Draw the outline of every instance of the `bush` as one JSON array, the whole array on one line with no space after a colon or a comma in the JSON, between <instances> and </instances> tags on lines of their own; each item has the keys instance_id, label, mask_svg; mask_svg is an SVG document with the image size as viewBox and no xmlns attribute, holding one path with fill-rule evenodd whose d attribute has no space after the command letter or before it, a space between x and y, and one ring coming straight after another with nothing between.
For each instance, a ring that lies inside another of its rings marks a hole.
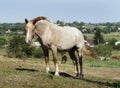
<instances>
[{"instance_id":1,"label":"bush","mask_svg":"<svg viewBox=\"0 0 120 88\"><path fill-rule=\"evenodd\" d=\"M25 56L30 57L33 55L33 51L36 49L33 47L28 46L30 45L25 45L23 46L22 47L22 52L26 53L25 54Z\"/></svg>"},{"instance_id":2,"label":"bush","mask_svg":"<svg viewBox=\"0 0 120 88\"><path fill-rule=\"evenodd\" d=\"M118 50L120 50L120 44L116 45L115 46L115 42L119 41L118 40L114 38L113 38L109 40L109 45L111 45L113 49Z\"/></svg>"},{"instance_id":3,"label":"bush","mask_svg":"<svg viewBox=\"0 0 120 88\"><path fill-rule=\"evenodd\" d=\"M2 38L0 38L0 47L4 46L6 43L7 45L7 43L6 39Z\"/></svg>"},{"instance_id":4,"label":"bush","mask_svg":"<svg viewBox=\"0 0 120 88\"><path fill-rule=\"evenodd\" d=\"M95 47L96 54L99 56L108 57L110 57L112 53L112 47L109 45L103 44L99 44L99 45Z\"/></svg>"},{"instance_id":5,"label":"bush","mask_svg":"<svg viewBox=\"0 0 120 88\"><path fill-rule=\"evenodd\" d=\"M41 48L36 48L33 52L33 56L36 58L40 58L44 56L43 52Z\"/></svg>"},{"instance_id":6,"label":"bush","mask_svg":"<svg viewBox=\"0 0 120 88\"><path fill-rule=\"evenodd\" d=\"M34 48L30 47L27 43L26 45L25 38L23 36L17 35L18 36L13 36L11 40L10 39L9 44L7 49L7 53L9 57L22 58L28 56L32 56L32 51L33 53Z\"/></svg>"},{"instance_id":7,"label":"bush","mask_svg":"<svg viewBox=\"0 0 120 88\"><path fill-rule=\"evenodd\" d=\"M113 38L108 41L109 43L109 45L114 46L115 46L115 42L117 42L117 39Z\"/></svg>"},{"instance_id":8,"label":"bush","mask_svg":"<svg viewBox=\"0 0 120 88\"><path fill-rule=\"evenodd\" d=\"M20 52L20 51L16 53L15 56L17 58L22 58L26 55L25 54L24 52Z\"/></svg>"}]
</instances>

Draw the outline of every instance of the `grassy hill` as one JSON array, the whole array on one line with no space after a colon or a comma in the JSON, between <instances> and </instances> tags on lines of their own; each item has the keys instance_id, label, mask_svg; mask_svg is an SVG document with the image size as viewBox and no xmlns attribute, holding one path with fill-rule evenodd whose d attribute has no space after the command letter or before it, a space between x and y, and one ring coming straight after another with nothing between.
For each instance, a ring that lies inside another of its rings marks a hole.
<instances>
[{"instance_id":1,"label":"grassy hill","mask_svg":"<svg viewBox=\"0 0 120 88\"><path fill-rule=\"evenodd\" d=\"M13 58L13 59L1 56L0 59L0 88L109 88L119 88L120 86L120 62L116 61L113 63L118 63L114 69L114 67L110 68L108 64L108 62L103 62L87 59L89 60L84 60L84 74L85 76L83 80L80 79L75 77L74 70L71 60L67 60L69 61L65 64L63 64L59 63L60 73L60 77L57 77L53 75L54 71L54 65L52 61L50 59L50 63L51 71L48 75L45 71L45 68L44 59L26 59L22 60ZM94 64L95 62L99 63L100 66L97 66L91 65L90 67L90 64ZM102 66L100 65L106 64L106 66ZM114 62L112 61L111 61L109 62Z\"/></svg>"}]
</instances>

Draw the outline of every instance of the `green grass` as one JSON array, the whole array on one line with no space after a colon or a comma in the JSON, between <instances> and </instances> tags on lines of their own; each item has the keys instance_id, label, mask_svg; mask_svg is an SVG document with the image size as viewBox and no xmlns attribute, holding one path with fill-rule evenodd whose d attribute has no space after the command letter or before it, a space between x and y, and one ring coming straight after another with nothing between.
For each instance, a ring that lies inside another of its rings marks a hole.
<instances>
[{"instance_id":1,"label":"green grass","mask_svg":"<svg viewBox=\"0 0 120 88\"><path fill-rule=\"evenodd\" d=\"M120 60L115 60L111 58L110 59L105 61L101 61L99 58L95 59L91 57L87 56L84 56L83 61L84 66L89 67L102 67L115 68L120 68ZM68 55L67 64L73 65L71 64L73 64L70 58L69 57ZM115 53L114 52L114 54L115 54Z\"/></svg>"},{"instance_id":2,"label":"green grass","mask_svg":"<svg viewBox=\"0 0 120 88\"><path fill-rule=\"evenodd\" d=\"M110 39L114 38L118 40L120 40L120 33L116 32L117 33L104 34L102 33L103 36L106 41ZM95 34L84 34L86 35L88 39L93 39L94 35Z\"/></svg>"},{"instance_id":3,"label":"green grass","mask_svg":"<svg viewBox=\"0 0 120 88\"><path fill-rule=\"evenodd\" d=\"M109 60L105 61L95 60L85 60L84 64L85 62L85 66L94 67L103 67L116 68L120 68L120 61L118 60Z\"/></svg>"},{"instance_id":4,"label":"green grass","mask_svg":"<svg viewBox=\"0 0 120 88\"><path fill-rule=\"evenodd\" d=\"M119 88L120 86L120 80L108 79L101 78L96 76L90 76L88 72L86 76L85 74L85 78L82 80L78 78L74 77L73 73L72 75L73 70L73 66L71 62L66 62L68 63L64 65L60 65L60 68L67 71L68 72L63 72L61 76L59 77L54 76L52 73L47 74L46 72L45 74L45 67L44 60L42 59L28 59L24 61L25 60L11 59L1 59L0 57L0 88L109 88ZM92 63L96 61L92 60L89 60L89 59L84 62L85 63L85 67L89 67L89 63L93 64ZM54 71L54 67L53 62L49 62L51 63L51 71ZM90 61L92 62L89 62Z\"/></svg>"}]
</instances>

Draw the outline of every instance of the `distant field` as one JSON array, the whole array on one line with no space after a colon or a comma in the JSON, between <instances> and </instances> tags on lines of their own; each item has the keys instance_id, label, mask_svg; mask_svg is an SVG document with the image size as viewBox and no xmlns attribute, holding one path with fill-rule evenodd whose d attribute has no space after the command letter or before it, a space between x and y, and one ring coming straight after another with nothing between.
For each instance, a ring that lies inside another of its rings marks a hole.
<instances>
[{"instance_id":1,"label":"distant field","mask_svg":"<svg viewBox=\"0 0 120 88\"><path fill-rule=\"evenodd\" d=\"M102 34L105 40L111 39L112 38L116 38L114 39L120 40L120 32L112 32L108 34L103 34L102 32ZM0 38L6 38L4 39L8 40L13 36L11 35L0 35ZM83 34L86 35L88 39L93 39L94 34L92 34L86 33L88 34Z\"/></svg>"},{"instance_id":2,"label":"distant field","mask_svg":"<svg viewBox=\"0 0 120 88\"><path fill-rule=\"evenodd\" d=\"M59 63L60 73L61 77L57 77L53 75L54 69L54 65L52 61L50 61L51 71L51 73L47 74L46 75L45 68L44 59L26 59L22 60L13 58L14 59L6 58L1 56L0 59L0 88L120 88L120 66L116 68L117 67L113 68L115 67L110 68L109 65L107 62L99 62L95 60L90 60L92 59L88 58L85 60L84 61L84 72L85 76L83 80L80 79L75 77L73 66L71 60L70 60L65 64L63 64ZM100 66L93 66L97 63L99 63ZM108 64L108 66L102 66L100 65L106 64ZM120 65L120 64L116 65L116 66ZM89 65L92 64L91 66ZM110 62L112 62L111 60ZM117 60L116 62L118 62ZM88 64L89 63L91 64Z\"/></svg>"},{"instance_id":3,"label":"distant field","mask_svg":"<svg viewBox=\"0 0 120 88\"><path fill-rule=\"evenodd\" d=\"M105 34L103 35L105 39L106 40L114 38L120 41L120 33L112 33L108 34Z\"/></svg>"},{"instance_id":4,"label":"distant field","mask_svg":"<svg viewBox=\"0 0 120 88\"><path fill-rule=\"evenodd\" d=\"M120 40L120 33L112 33L108 34L102 34L105 40L108 40L114 38L118 40ZM86 35L88 39L93 39L94 34L84 34Z\"/></svg>"}]
</instances>

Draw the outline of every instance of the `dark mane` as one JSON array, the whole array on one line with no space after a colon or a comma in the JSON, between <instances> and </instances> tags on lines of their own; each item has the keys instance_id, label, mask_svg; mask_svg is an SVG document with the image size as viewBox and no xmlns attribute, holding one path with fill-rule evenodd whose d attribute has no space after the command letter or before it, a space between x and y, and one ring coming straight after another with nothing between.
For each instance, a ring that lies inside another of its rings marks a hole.
<instances>
[{"instance_id":1,"label":"dark mane","mask_svg":"<svg viewBox=\"0 0 120 88\"><path fill-rule=\"evenodd\" d=\"M37 17L31 20L31 21L34 25L37 21L43 20L46 20L50 22L47 18L43 16L38 16L40 17Z\"/></svg>"}]
</instances>

